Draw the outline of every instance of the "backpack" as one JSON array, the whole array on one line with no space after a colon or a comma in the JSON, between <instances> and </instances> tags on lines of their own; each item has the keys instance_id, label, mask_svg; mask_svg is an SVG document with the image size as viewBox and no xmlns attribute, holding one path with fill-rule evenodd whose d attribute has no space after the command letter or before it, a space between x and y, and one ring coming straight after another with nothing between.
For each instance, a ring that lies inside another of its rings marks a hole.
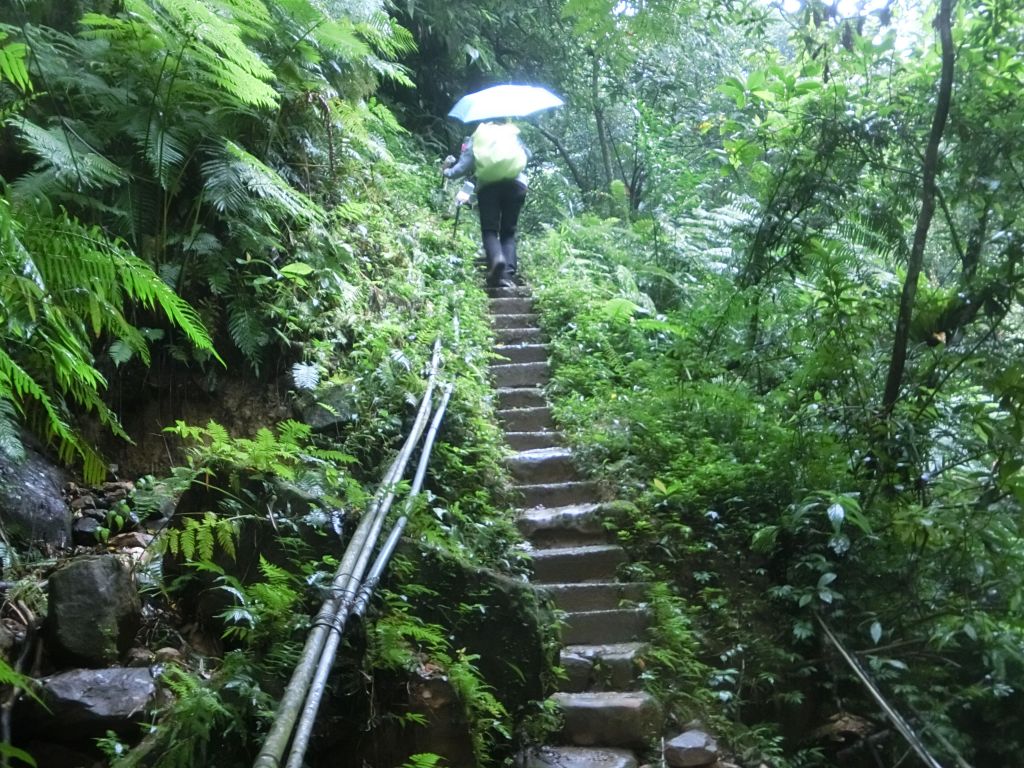
<instances>
[{"instance_id":1,"label":"backpack","mask_svg":"<svg viewBox=\"0 0 1024 768\"><path fill-rule=\"evenodd\" d=\"M472 136L472 150L477 181L481 185L515 178L525 169L527 162L526 152L519 140L519 129L513 125L484 122L478 127Z\"/></svg>"}]
</instances>

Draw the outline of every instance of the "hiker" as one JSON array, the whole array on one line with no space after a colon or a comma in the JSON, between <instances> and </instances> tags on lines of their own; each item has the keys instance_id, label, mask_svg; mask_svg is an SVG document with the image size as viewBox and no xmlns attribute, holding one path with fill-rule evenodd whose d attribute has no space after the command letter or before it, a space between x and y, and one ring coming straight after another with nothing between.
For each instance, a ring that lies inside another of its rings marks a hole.
<instances>
[{"instance_id":1,"label":"hiker","mask_svg":"<svg viewBox=\"0 0 1024 768\"><path fill-rule=\"evenodd\" d=\"M475 174L477 199L482 237L487 263L487 286L492 287L510 287L517 270L516 232L519 216L527 195L527 180L524 170L531 155L520 138L518 128L507 121L503 123L483 122L463 145L460 158L451 166L452 157L447 158L442 173L449 179Z\"/></svg>"}]
</instances>

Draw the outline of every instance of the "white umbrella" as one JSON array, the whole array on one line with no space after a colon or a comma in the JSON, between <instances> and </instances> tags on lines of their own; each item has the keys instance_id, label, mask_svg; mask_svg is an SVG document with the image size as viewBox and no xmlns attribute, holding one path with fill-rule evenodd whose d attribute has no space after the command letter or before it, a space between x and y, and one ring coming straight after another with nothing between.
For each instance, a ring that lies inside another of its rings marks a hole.
<instances>
[{"instance_id":1,"label":"white umbrella","mask_svg":"<svg viewBox=\"0 0 1024 768\"><path fill-rule=\"evenodd\" d=\"M563 100L545 88L537 86L507 84L492 87L464 96L457 102L448 115L465 123L504 117L524 117L546 109L562 106Z\"/></svg>"}]
</instances>

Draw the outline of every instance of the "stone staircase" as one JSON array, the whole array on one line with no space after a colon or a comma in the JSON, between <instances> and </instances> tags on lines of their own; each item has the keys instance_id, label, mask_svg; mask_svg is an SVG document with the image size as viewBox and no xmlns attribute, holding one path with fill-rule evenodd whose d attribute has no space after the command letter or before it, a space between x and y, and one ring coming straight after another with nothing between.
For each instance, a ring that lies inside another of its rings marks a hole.
<instances>
[{"instance_id":1,"label":"stone staircase","mask_svg":"<svg viewBox=\"0 0 1024 768\"><path fill-rule=\"evenodd\" d=\"M584 768L637 768L636 750L647 746L661 731L661 712L655 699L638 689L636 673L648 617L643 605L645 585L616 581L616 572L627 559L621 547L609 541L603 525L604 513L596 484L579 477L573 464L571 451L563 447L542 389L549 380L548 349L539 328L528 289L520 287L491 290L490 310L497 341L494 352L501 356L491 367L498 394L498 412L511 452L506 461L522 503L518 516L518 526L533 548L534 584L548 591L563 614L561 664L568 675L554 697L565 718L557 745L541 747L524 756L525 768Z\"/></svg>"}]
</instances>

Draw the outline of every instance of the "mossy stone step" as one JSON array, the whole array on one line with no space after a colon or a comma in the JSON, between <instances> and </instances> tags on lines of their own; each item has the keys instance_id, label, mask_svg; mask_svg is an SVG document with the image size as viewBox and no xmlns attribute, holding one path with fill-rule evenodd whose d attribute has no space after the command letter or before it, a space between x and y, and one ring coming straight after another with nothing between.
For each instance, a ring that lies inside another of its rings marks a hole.
<instances>
[{"instance_id":1,"label":"mossy stone step","mask_svg":"<svg viewBox=\"0 0 1024 768\"><path fill-rule=\"evenodd\" d=\"M562 692L574 692L616 690L629 690L637 685L638 662L648 647L644 642L625 642L593 645L568 645L561 650L560 664L567 673L567 679L559 686Z\"/></svg>"},{"instance_id":2,"label":"mossy stone step","mask_svg":"<svg viewBox=\"0 0 1024 768\"><path fill-rule=\"evenodd\" d=\"M498 343L503 345L521 343L541 343L545 340L541 329L537 327L525 327L523 328L499 328L495 329L495 336Z\"/></svg>"},{"instance_id":3,"label":"mossy stone step","mask_svg":"<svg viewBox=\"0 0 1024 768\"><path fill-rule=\"evenodd\" d=\"M550 380L550 365L546 362L533 362L531 363L520 363L498 364L492 365L490 369L497 387L534 387L545 384Z\"/></svg>"},{"instance_id":4,"label":"mossy stone step","mask_svg":"<svg viewBox=\"0 0 1024 768\"><path fill-rule=\"evenodd\" d=\"M492 327L497 329L516 328L538 328L538 315L531 313L517 313L511 314L491 315L491 323Z\"/></svg>"},{"instance_id":5,"label":"mossy stone step","mask_svg":"<svg viewBox=\"0 0 1024 768\"><path fill-rule=\"evenodd\" d=\"M566 743L578 746L627 747L643 748L659 734L662 724L662 713L656 700L649 694L642 692L588 692L576 693L558 692L549 697L561 708L564 719L564 725L561 736Z\"/></svg>"},{"instance_id":6,"label":"mossy stone step","mask_svg":"<svg viewBox=\"0 0 1024 768\"><path fill-rule=\"evenodd\" d=\"M562 641L567 645L616 643L637 641L641 639L649 623L649 614L645 608L626 607L606 610L570 612L566 616L562 631Z\"/></svg>"},{"instance_id":7,"label":"mossy stone step","mask_svg":"<svg viewBox=\"0 0 1024 768\"><path fill-rule=\"evenodd\" d=\"M487 288L486 292L491 299L512 298L527 298L532 297L532 291L526 286L516 286Z\"/></svg>"},{"instance_id":8,"label":"mossy stone step","mask_svg":"<svg viewBox=\"0 0 1024 768\"><path fill-rule=\"evenodd\" d=\"M542 389L536 387L499 387L497 391L499 409L542 407L548 405Z\"/></svg>"},{"instance_id":9,"label":"mossy stone step","mask_svg":"<svg viewBox=\"0 0 1024 768\"><path fill-rule=\"evenodd\" d=\"M546 584L543 588L551 597L558 608L564 611L601 611L624 607L623 603L639 603L647 598L648 584L633 582L599 582L597 583L578 583Z\"/></svg>"},{"instance_id":10,"label":"mossy stone step","mask_svg":"<svg viewBox=\"0 0 1024 768\"><path fill-rule=\"evenodd\" d=\"M551 409L545 405L541 407L508 409L498 410L497 415L506 430L514 432L527 431L541 431L554 430L554 424Z\"/></svg>"},{"instance_id":11,"label":"mossy stone step","mask_svg":"<svg viewBox=\"0 0 1024 768\"><path fill-rule=\"evenodd\" d=\"M604 543L608 537L603 524L604 518L600 511L602 505L594 503L556 507L541 507L523 511L518 515L516 523L520 533L538 547L568 546L585 543Z\"/></svg>"},{"instance_id":12,"label":"mossy stone step","mask_svg":"<svg viewBox=\"0 0 1024 768\"><path fill-rule=\"evenodd\" d=\"M534 309L534 303L532 297L528 296L517 296L513 297L497 297L489 299L489 310L492 315L505 314L524 314L533 313Z\"/></svg>"},{"instance_id":13,"label":"mossy stone step","mask_svg":"<svg viewBox=\"0 0 1024 768\"><path fill-rule=\"evenodd\" d=\"M514 363L547 362L550 351L550 345L541 343L521 343L523 344L499 345L494 347L493 352L503 358L496 361L499 365L505 361Z\"/></svg>"},{"instance_id":14,"label":"mossy stone step","mask_svg":"<svg viewBox=\"0 0 1024 768\"><path fill-rule=\"evenodd\" d=\"M573 747L555 747L545 746L531 750L521 757L517 765L521 765L525 768L637 768L638 763L634 754L628 750Z\"/></svg>"},{"instance_id":15,"label":"mossy stone step","mask_svg":"<svg viewBox=\"0 0 1024 768\"><path fill-rule=\"evenodd\" d=\"M626 561L626 555L623 549L617 545L599 544L595 545L533 550L531 554L534 574L534 582L541 584L547 583L584 582L606 582L614 579L618 567Z\"/></svg>"},{"instance_id":16,"label":"mossy stone step","mask_svg":"<svg viewBox=\"0 0 1024 768\"><path fill-rule=\"evenodd\" d=\"M505 458L505 464L516 481L528 483L566 482L579 479L572 461L572 451L561 447L551 447L518 452Z\"/></svg>"},{"instance_id":17,"label":"mossy stone step","mask_svg":"<svg viewBox=\"0 0 1024 768\"><path fill-rule=\"evenodd\" d=\"M523 498L522 508L527 509L538 507L557 507L593 503L599 501L599 489L596 483L588 481L535 484L524 484L515 486Z\"/></svg>"},{"instance_id":18,"label":"mossy stone step","mask_svg":"<svg viewBox=\"0 0 1024 768\"><path fill-rule=\"evenodd\" d=\"M552 431L538 431L534 432L505 432L505 441L512 450L519 451L538 449L559 446L561 438L560 432Z\"/></svg>"}]
</instances>

